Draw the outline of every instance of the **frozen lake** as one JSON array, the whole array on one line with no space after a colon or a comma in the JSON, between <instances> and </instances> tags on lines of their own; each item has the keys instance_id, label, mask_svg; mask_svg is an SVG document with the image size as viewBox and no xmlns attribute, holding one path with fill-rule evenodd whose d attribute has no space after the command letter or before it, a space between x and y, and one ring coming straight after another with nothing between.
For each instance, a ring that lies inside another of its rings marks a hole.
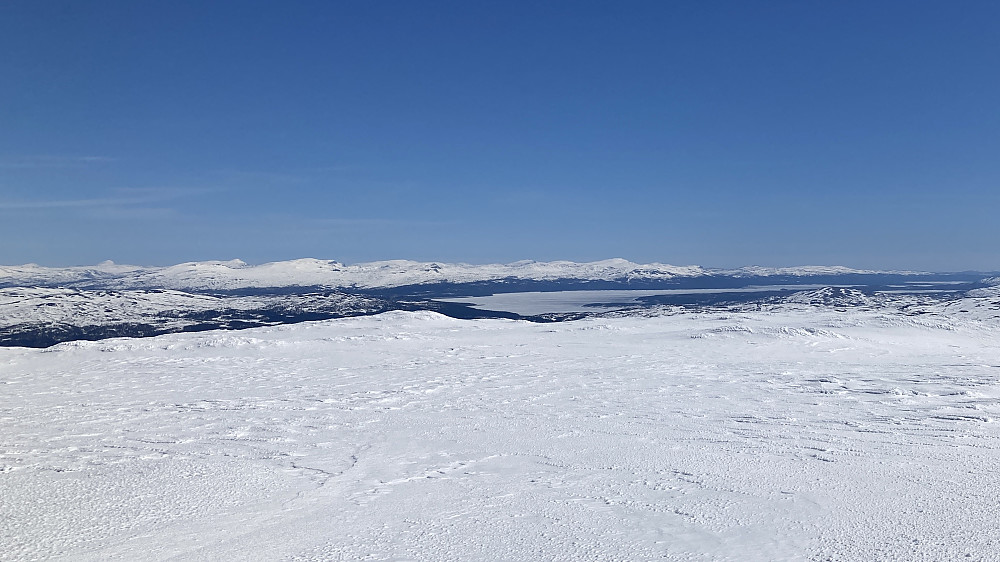
<instances>
[{"instance_id":1,"label":"frozen lake","mask_svg":"<svg viewBox=\"0 0 1000 562\"><path fill-rule=\"evenodd\" d=\"M737 288L637 290L593 290L499 293L487 296L461 297L451 297L440 301L465 304L484 310L509 312L525 316L554 313L590 312L619 309L640 304L639 299L643 297L674 295L726 295L783 292L791 293L797 291L822 288L827 285L774 285Z\"/></svg>"}]
</instances>

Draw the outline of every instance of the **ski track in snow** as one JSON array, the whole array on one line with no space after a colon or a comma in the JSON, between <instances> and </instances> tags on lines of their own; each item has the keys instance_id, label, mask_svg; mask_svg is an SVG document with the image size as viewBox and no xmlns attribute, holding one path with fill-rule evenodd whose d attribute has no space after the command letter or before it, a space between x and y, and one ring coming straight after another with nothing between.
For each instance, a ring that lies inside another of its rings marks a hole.
<instances>
[{"instance_id":1,"label":"ski track in snow","mask_svg":"<svg viewBox=\"0 0 1000 562\"><path fill-rule=\"evenodd\" d=\"M0 347L0 560L50 559L317 560L988 560L1000 553L998 462L1000 403L1000 323L791 306L759 313L691 313L649 318L593 319L548 325L496 320L457 320L431 313L402 313L256 329L62 344L46 350Z\"/></svg>"}]
</instances>

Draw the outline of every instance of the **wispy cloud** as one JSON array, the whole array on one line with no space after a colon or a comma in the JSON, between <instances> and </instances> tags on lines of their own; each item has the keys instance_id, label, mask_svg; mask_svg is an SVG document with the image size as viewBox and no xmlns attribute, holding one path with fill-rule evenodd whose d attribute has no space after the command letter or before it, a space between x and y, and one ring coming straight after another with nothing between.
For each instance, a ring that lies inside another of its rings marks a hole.
<instances>
[{"instance_id":1,"label":"wispy cloud","mask_svg":"<svg viewBox=\"0 0 1000 562\"><path fill-rule=\"evenodd\" d=\"M304 169L305 172L320 173L335 173L356 170L355 167L347 165L329 165L325 166L319 166L309 167Z\"/></svg>"},{"instance_id":2,"label":"wispy cloud","mask_svg":"<svg viewBox=\"0 0 1000 562\"><path fill-rule=\"evenodd\" d=\"M391 227L395 226L402 227L432 227L456 224L456 221L423 220L411 219L375 218L317 218L298 222L314 227Z\"/></svg>"},{"instance_id":3,"label":"wispy cloud","mask_svg":"<svg viewBox=\"0 0 1000 562\"><path fill-rule=\"evenodd\" d=\"M18 156L0 156L0 169L44 169L77 167L110 163L117 159L104 156L78 156L56 155L20 155Z\"/></svg>"},{"instance_id":4,"label":"wispy cloud","mask_svg":"<svg viewBox=\"0 0 1000 562\"><path fill-rule=\"evenodd\" d=\"M313 179L310 174L298 173L274 172L239 170L218 170L213 172L215 176L223 181L240 183L245 182L272 184L297 184L309 182Z\"/></svg>"},{"instance_id":5,"label":"wispy cloud","mask_svg":"<svg viewBox=\"0 0 1000 562\"><path fill-rule=\"evenodd\" d=\"M229 188L217 187L187 187L165 186L154 186L150 187L122 187L114 189L111 191L123 197L141 198L148 201L156 200L160 201L164 200L177 199L214 193L229 191Z\"/></svg>"},{"instance_id":6,"label":"wispy cloud","mask_svg":"<svg viewBox=\"0 0 1000 562\"><path fill-rule=\"evenodd\" d=\"M315 166L282 171L247 170L227 169L212 170L212 174L223 181L234 182L242 182L272 184L299 184L328 179L331 175L335 176L354 169L350 166L342 165L329 165L325 166Z\"/></svg>"},{"instance_id":7,"label":"wispy cloud","mask_svg":"<svg viewBox=\"0 0 1000 562\"><path fill-rule=\"evenodd\" d=\"M121 206L145 203L150 201L139 198L89 198L87 199L38 200L24 201L0 201L0 209L10 210L29 209L52 209L109 206Z\"/></svg>"},{"instance_id":8,"label":"wispy cloud","mask_svg":"<svg viewBox=\"0 0 1000 562\"><path fill-rule=\"evenodd\" d=\"M15 200L0 200L0 211L13 211L78 210L91 216L144 217L161 217L171 215L176 212L168 206L171 202L221 190L213 188L156 187L137 187L110 189L108 195L94 197Z\"/></svg>"},{"instance_id":9,"label":"wispy cloud","mask_svg":"<svg viewBox=\"0 0 1000 562\"><path fill-rule=\"evenodd\" d=\"M112 206L108 207L97 207L87 208L84 212L84 216L92 219L105 220L126 220L130 221L143 220L170 220L182 217L183 213L174 208L169 207L147 206Z\"/></svg>"}]
</instances>

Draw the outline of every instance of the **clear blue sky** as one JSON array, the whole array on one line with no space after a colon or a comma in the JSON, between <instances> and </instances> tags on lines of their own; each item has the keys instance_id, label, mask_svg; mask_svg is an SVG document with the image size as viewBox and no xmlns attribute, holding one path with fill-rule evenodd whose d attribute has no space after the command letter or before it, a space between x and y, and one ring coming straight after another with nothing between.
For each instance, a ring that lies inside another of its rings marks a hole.
<instances>
[{"instance_id":1,"label":"clear blue sky","mask_svg":"<svg viewBox=\"0 0 1000 562\"><path fill-rule=\"evenodd\" d=\"M107 259L144 265L239 257L252 263L309 256L350 262L400 258L480 263L524 259L596 260L611 257L709 266L831 264L863 267L1000 270L1000 2L872 2L767 1L701 2L342 2L12 1L0 3L0 263L87 264Z\"/></svg>"}]
</instances>

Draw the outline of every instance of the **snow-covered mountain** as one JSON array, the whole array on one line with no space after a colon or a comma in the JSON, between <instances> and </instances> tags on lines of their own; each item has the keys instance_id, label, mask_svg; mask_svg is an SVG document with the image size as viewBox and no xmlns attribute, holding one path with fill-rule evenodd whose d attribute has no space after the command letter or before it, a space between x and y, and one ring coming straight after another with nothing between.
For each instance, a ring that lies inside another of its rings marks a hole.
<instances>
[{"instance_id":1,"label":"snow-covered mountain","mask_svg":"<svg viewBox=\"0 0 1000 562\"><path fill-rule=\"evenodd\" d=\"M335 261L306 258L250 266L241 260L190 262L164 267L150 267L119 265L108 262L89 267L49 268L33 264L0 267L0 287L29 286L73 286L85 288L123 289L150 288L209 291L304 286L369 289L442 283L455 284L510 280L552 281L561 280L594 281L655 281L712 276L748 277L833 275L895 273L835 267L762 268L752 267L728 270L703 268L699 266L677 266L657 263L639 264L621 258L585 263L565 261L540 262L522 261L506 264L474 265L470 264L393 260L346 265Z\"/></svg>"},{"instance_id":2,"label":"snow-covered mountain","mask_svg":"<svg viewBox=\"0 0 1000 562\"><path fill-rule=\"evenodd\" d=\"M785 276L797 277L843 275L871 275L880 274L913 275L921 273L914 271L900 271L856 269L843 266L820 266L774 267L749 266L736 269L719 269L709 270L715 275L728 275L736 277L762 277Z\"/></svg>"},{"instance_id":3,"label":"snow-covered mountain","mask_svg":"<svg viewBox=\"0 0 1000 562\"><path fill-rule=\"evenodd\" d=\"M35 264L28 264L12 266L0 266L0 287L39 287L64 286L89 282L97 283L103 280L109 280L142 273L150 269L142 266L119 265L109 261L93 266L65 267L59 268L42 266Z\"/></svg>"}]
</instances>

